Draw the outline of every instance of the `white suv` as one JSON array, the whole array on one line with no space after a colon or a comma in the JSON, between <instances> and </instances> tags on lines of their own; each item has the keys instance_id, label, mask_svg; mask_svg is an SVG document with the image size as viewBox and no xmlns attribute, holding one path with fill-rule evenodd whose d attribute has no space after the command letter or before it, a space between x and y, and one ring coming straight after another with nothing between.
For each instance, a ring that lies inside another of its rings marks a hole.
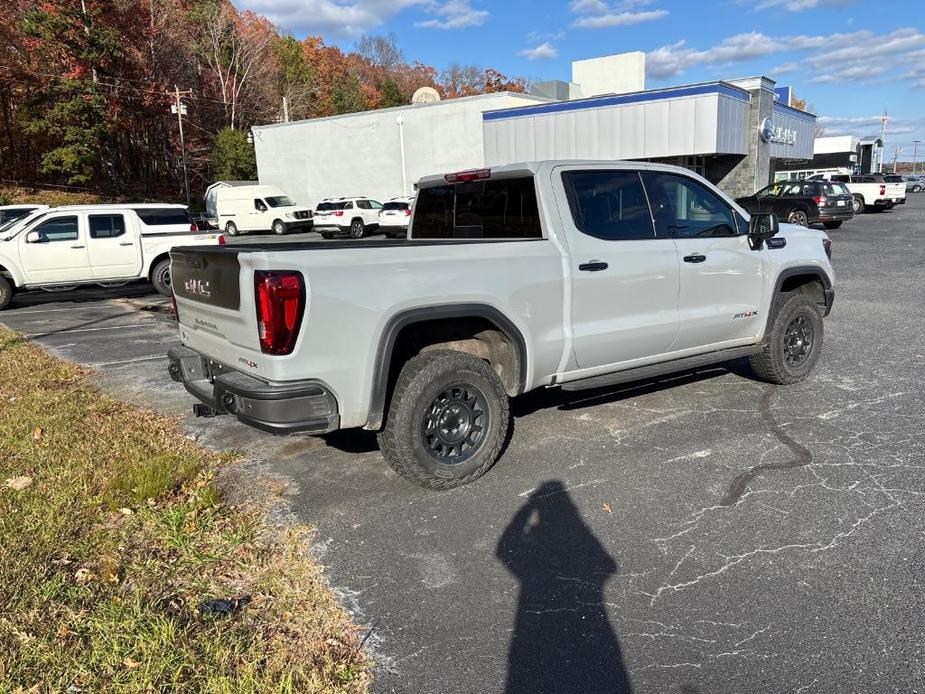
<instances>
[{"instance_id":1,"label":"white suv","mask_svg":"<svg viewBox=\"0 0 925 694\"><path fill-rule=\"evenodd\" d=\"M332 238L336 235L348 235L352 238L359 239L364 237L370 229L375 229L379 227L379 211L384 207L380 202L366 197L341 197L339 198L327 198L318 203L314 212L314 230L320 232L323 238L328 239Z\"/></svg>"},{"instance_id":2,"label":"white suv","mask_svg":"<svg viewBox=\"0 0 925 694\"><path fill-rule=\"evenodd\" d=\"M396 197L386 202L379 212L379 230L389 238L403 238L407 237L414 197Z\"/></svg>"}]
</instances>

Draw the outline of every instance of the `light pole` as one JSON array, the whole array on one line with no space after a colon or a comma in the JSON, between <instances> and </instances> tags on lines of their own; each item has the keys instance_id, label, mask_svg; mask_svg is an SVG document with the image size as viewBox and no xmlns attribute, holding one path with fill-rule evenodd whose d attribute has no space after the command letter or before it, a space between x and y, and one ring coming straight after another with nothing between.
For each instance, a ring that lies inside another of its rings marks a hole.
<instances>
[{"instance_id":1,"label":"light pole","mask_svg":"<svg viewBox=\"0 0 925 694\"><path fill-rule=\"evenodd\" d=\"M917 145L922 141L917 139L913 140L914 150L913 150L912 173L915 174L916 172L917 148Z\"/></svg>"}]
</instances>

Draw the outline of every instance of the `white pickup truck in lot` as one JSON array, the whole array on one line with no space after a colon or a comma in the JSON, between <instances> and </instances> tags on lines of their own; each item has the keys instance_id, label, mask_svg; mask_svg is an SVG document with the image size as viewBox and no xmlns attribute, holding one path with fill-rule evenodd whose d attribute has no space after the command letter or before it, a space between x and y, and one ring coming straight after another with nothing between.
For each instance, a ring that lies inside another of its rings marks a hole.
<instances>
[{"instance_id":1,"label":"white pickup truck in lot","mask_svg":"<svg viewBox=\"0 0 925 694\"><path fill-rule=\"evenodd\" d=\"M852 174L823 173L809 176L807 180L828 180L840 182L847 186L853 197L853 211L857 216L866 210L879 211L890 209L896 205L904 204L906 200L906 188L904 182L887 180L882 174Z\"/></svg>"},{"instance_id":2,"label":"white pickup truck in lot","mask_svg":"<svg viewBox=\"0 0 925 694\"><path fill-rule=\"evenodd\" d=\"M54 290L89 284L109 286L140 280L150 280L160 293L171 296L170 251L176 245L200 245L215 246L225 241L219 233L198 233L185 206L149 203L125 205L82 205L39 210L0 229L0 310L8 307L15 292L36 289Z\"/></svg>"},{"instance_id":3,"label":"white pickup truck in lot","mask_svg":"<svg viewBox=\"0 0 925 694\"><path fill-rule=\"evenodd\" d=\"M773 383L792 384L808 376L823 348L823 319L835 300L829 238L821 231L778 223L774 215L748 215L727 196L688 169L648 163L546 161L421 179L408 239L367 243L323 242L176 249L171 253L181 346L169 351L169 374L199 400L200 414L232 414L245 423L271 432L318 434L352 426L381 431L379 441L386 460L401 475L428 488L448 489L479 478L497 460L509 429L508 399L537 388L583 389L636 380L747 356L758 376Z\"/></svg>"}]
</instances>

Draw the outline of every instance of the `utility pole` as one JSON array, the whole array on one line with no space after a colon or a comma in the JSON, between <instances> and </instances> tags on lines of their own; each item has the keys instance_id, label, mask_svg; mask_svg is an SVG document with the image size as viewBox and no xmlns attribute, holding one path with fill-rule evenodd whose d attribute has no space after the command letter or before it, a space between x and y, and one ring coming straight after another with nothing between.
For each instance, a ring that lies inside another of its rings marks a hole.
<instances>
[{"instance_id":1,"label":"utility pole","mask_svg":"<svg viewBox=\"0 0 925 694\"><path fill-rule=\"evenodd\" d=\"M187 206L191 204L188 180L186 152L182 117L185 113L186 107L181 101L182 97L186 97L191 96L192 92L191 90L180 91L176 84L173 92L167 92L167 94L175 99L175 103L171 109L177 113L181 148L181 152L185 193Z\"/></svg>"},{"instance_id":2,"label":"utility pole","mask_svg":"<svg viewBox=\"0 0 925 694\"><path fill-rule=\"evenodd\" d=\"M883 167L883 157L885 149L885 137L886 129L889 121L886 107L881 120L881 145L878 166L878 173L882 173Z\"/></svg>"},{"instance_id":3,"label":"utility pole","mask_svg":"<svg viewBox=\"0 0 925 694\"><path fill-rule=\"evenodd\" d=\"M916 172L917 150L917 145L922 141L917 139L913 140L914 150L913 150L912 173L915 174Z\"/></svg>"},{"instance_id":4,"label":"utility pole","mask_svg":"<svg viewBox=\"0 0 925 694\"><path fill-rule=\"evenodd\" d=\"M900 146L896 146L894 151L893 170L894 175L897 171L897 162L899 155L902 151L903 148Z\"/></svg>"},{"instance_id":5,"label":"utility pole","mask_svg":"<svg viewBox=\"0 0 925 694\"><path fill-rule=\"evenodd\" d=\"M288 97L284 95L282 98L283 118L283 123L289 123Z\"/></svg>"}]
</instances>

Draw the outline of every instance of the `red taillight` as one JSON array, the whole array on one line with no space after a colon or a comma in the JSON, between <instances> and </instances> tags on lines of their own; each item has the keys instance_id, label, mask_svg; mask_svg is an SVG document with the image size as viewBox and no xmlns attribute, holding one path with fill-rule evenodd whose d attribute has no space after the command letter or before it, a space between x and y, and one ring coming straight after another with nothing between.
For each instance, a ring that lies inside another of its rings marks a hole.
<instances>
[{"instance_id":1,"label":"red taillight","mask_svg":"<svg viewBox=\"0 0 925 694\"><path fill-rule=\"evenodd\" d=\"M217 240L218 245L224 245L227 243L223 234L219 234L221 235L218 235Z\"/></svg>"},{"instance_id":2,"label":"red taillight","mask_svg":"<svg viewBox=\"0 0 925 694\"><path fill-rule=\"evenodd\" d=\"M823 207L827 205L827 199L823 196L817 196L813 198L814 202L816 203L818 207Z\"/></svg>"},{"instance_id":3,"label":"red taillight","mask_svg":"<svg viewBox=\"0 0 925 694\"><path fill-rule=\"evenodd\" d=\"M404 213L406 217L410 217L411 215L411 211L410 207L404 210Z\"/></svg>"},{"instance_id":4,"label":"red taillight","mask_svg":"<svg viewBox=\"0 0 925 694\"><path fill-rule=\"evenodd\" d=\"M333 213L334 216L340 217L344 215L344 211L342 210L337 210L333 211Z\"/></svg>"},{"instance_id":5,"label":"red taillight","mask_svg":"<svg viewBox=\"0 0 925 694\"><path fill-rule=\"evenodd\" d=\"M880 185L880 196L885 195L886 191L886 185Z\"/></svg>"},{"instance_id":6,"label":"red taillight","mask_svg":"<svg viewBox=\"0 0 925 694\"><path fill-rule=\"evenodd\" d=\"M199 230L198 226L196 222L191 222L189 231L192 232L198 232Z\"/></svg>"},{"instance_id":7,"label":"red taillight","mask_svg":"<svg viewBox=\"0 0 925 694\"><path fill-rule=\"evenodd\" d=\"M262 352L269 354L280 355L290 354L294 348L305 304L305 295L302 276L299 272L278 271L256 271L255 276L255 292L259 339Z\"/></svg>"},{"instance_id":8,"label":"red taillight","mask_svg":"<svg viewBox=\"0 0 925 694\"><path fill-rule=\"evenodd\" d=\"M446 182L451 183L469 182L479 180L489 179L491 175L491 169L484 169L470 170L447 174L445 176Z\"/></svg>"}]
</instances>

